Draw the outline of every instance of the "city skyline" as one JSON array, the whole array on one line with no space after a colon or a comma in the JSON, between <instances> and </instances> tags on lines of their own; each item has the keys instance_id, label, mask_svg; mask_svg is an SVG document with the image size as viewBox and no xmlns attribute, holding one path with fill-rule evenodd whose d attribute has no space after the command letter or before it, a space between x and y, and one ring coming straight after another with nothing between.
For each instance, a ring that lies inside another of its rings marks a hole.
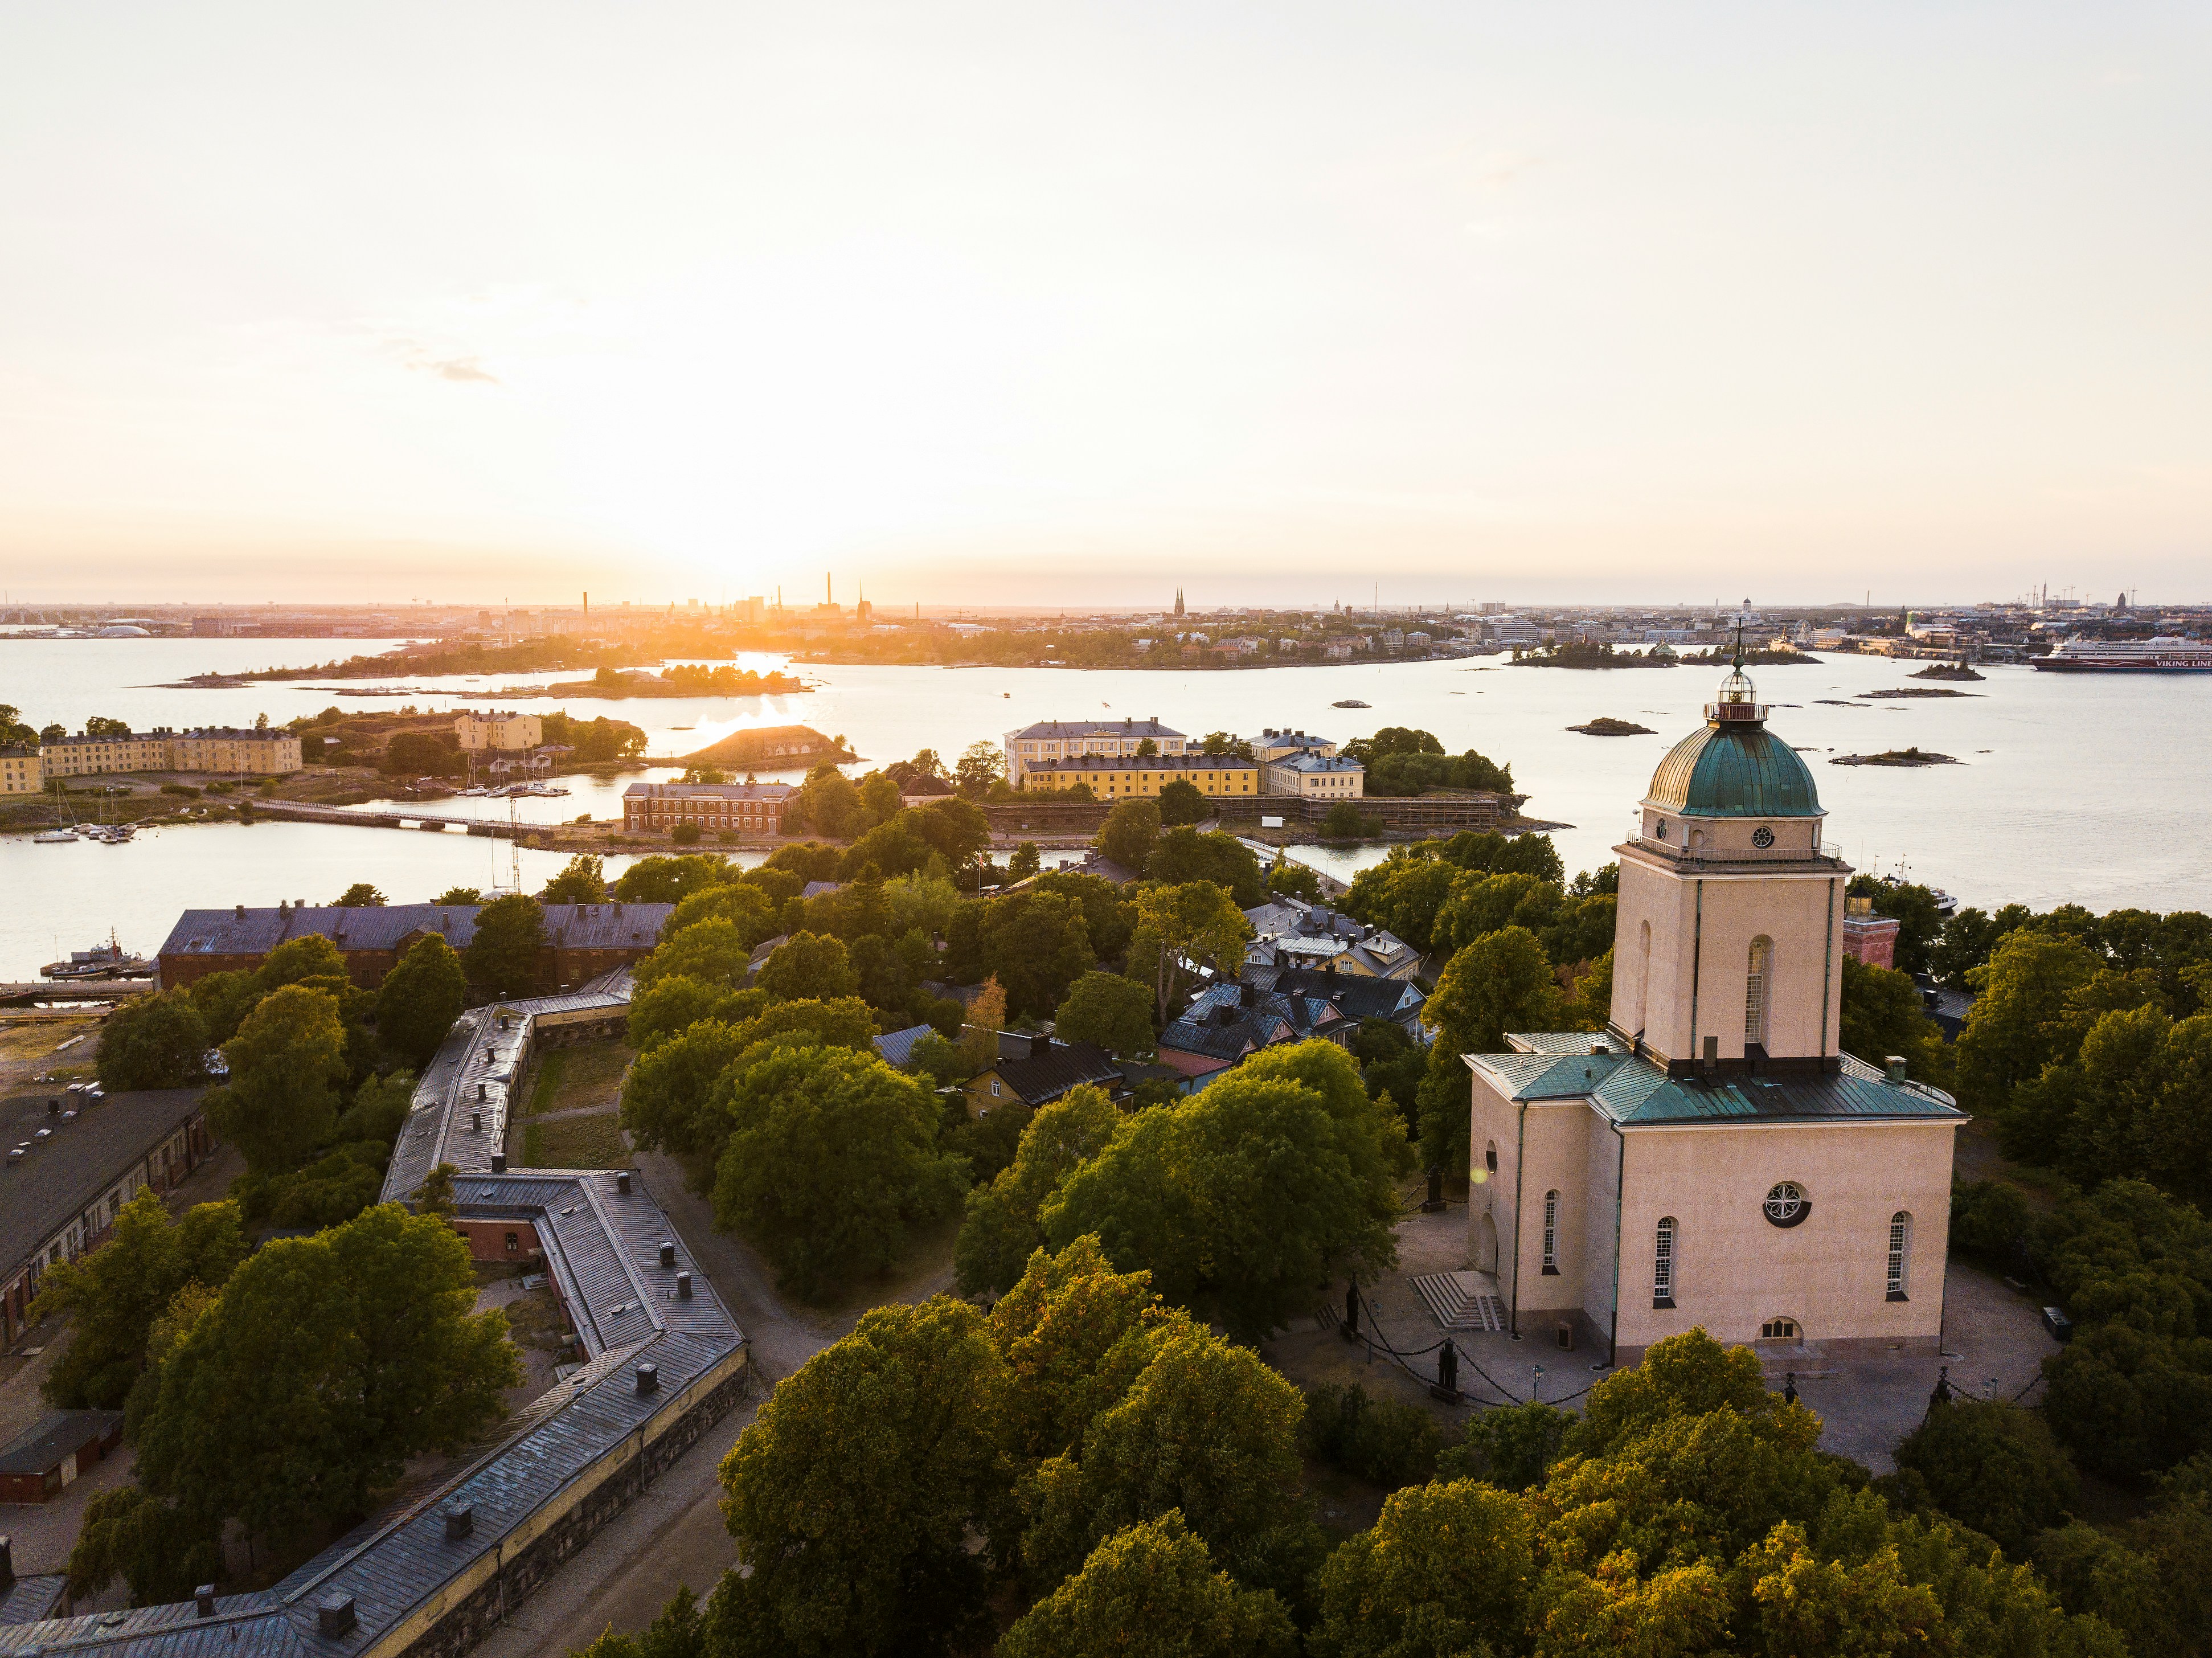
<instances>
[{"instance_id":1,"label":"city skyline","mask_svg":"<svg viewBox=\"0 0 2212 1658\"><path fill-rule=\"evenodd\" d=\"M534 604L806 592L830 563L886 605L1133 607L1184 586L1194 604L1423 603L1454 588L1514 603L1701 603L1749 587L1771 604L1969 603L2050 585L2194 598L2212 494L2212 343L2201 308L2212 252L2191 202L2207 152L2205 25L2179 9L1865 10L1843 20L1708 5L1662 18L1624 8L1571 18L1413 4L1348 16L1322 8L669 9L654 15L391 8L370 21L228 4L184 16L140 8L124 28L67 12L15 20L0 73L0 179L19 237L0 280L0 551L13 601L393 602L399 593Z\"/></svg>"}]
</instances>

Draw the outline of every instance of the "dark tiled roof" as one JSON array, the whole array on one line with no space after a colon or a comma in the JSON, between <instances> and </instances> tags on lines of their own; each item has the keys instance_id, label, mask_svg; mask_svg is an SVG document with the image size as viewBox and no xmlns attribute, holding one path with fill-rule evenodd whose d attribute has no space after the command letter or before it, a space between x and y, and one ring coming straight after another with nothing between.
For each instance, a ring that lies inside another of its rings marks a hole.
<instances>
[{"instance_id":1,"label":"dark tiled roof","mask_svg":"<svg viewBox=\"0 0 2212 1658\"><path fill-rule=\"evenodd\" d=\"M0 1589L0 1627L44 1621L52 1617L65 1599L67 1581L65 1573L39 1574L16 1579L12 1585Z\"/></svg>"},{"instance_id":2,"label":"dark tiled roof","mask_svg":"<svg viewBox=\"0 0 2212 1658\"><path fill-rule=\"evenodd\" d=\"M185 910L158 953L161 956L265 955L291 939L314 934L328 938L343 950L391 950L411 934L438 932L457 950L472 943L478 905L412 904L375 907L238 908ZM596 904L543 904L547 941L567 949L651 947L674 908L667 904L604 902Z\"/></svg>"},{"instance_id":3,"label":"dark tiled roof","mask_svg":"<svg viewBox=\"0 0 2212 1658\"><path fill-rule=\"evenodd\" d=\"M911 1062L914 1046L924 1036L933 1033L933 1027L927 1024L920 1024L876 1036L873 1044L878 1053L889 1064L902 1069Z\"/></svg>"},{"instance_id":4,"label":"dark tiled roof","mask_svg":"<svg viewBox=\"0 0 2212 1658\"><path fill-rule=\"evenodd\" d=\"M1145 720L1103 719L1091 720L1036 722L1009 735L1014 741L1024 738L1058 738L1090 736L1178 738L1187 735L1150 718Z\"/></svg>"},{"instance_id":5,"label":"dark tiled roof","mask_svg":"<svg viewBox=\"0 0 2212 1658\"><path fill-rule=\"evenodd\" d=\"M81 1108L74 1121L47 1113L46 1101L61 1096L65 1108L81 1100L57 1085L0 1102L0 1153L29 1139L34 1146L20 1163L0 1166L0 1275L12 1272L130 1170L198 1113L202 1090L195 1088L114 1094ZM43 1144L33 1139L41 1128L53 1131Z\"/></svg>"},{"instance_id":6,"label":"dark tiled roof","mask_svg":"<svg viewBox=\"0 0 2212 1658\"><path fill-rule=\"evenodd\" d=\"M715 784L641 783L631 783L624 791L624 799L717 799L781 802L797 791L794 786L781 783Z\"/></svg>"},{"instance_id":7,"label":"dark tiled roof","mask_svg":"<svg viewBox=\"0 0 2212 1658\"><path fill-rule=\"evenodd\" d=\"M1051 1042L1044 1054L1032 1055L1028 1038L1022 1038L1023 1057L1005 1057L1002 1035L1002 1056L994 1068L1000 1079L1027 1104L1037 1105L1056 1099L1080 1084L1110 1084L1122 1081L1121 1067L1111 1056L1091 1043Z\"/></svg>"},{"instance_id":8,"label":"dark tiled roof","mask_svg":"<svg viewBox=\"0 0 2212 1658\"><path fill-rule=\"evenodd\" d=\"M1248 966L1241 978L1262 991L1291 993L1330 1002L1349 1020L1380 1018L1404 1022L1415 1017L1426 999L1422 992L1411 981L1286 966Z\"/></svg>"},{"instance_id":9,"label":"dark tiled roof","mask_svg":"<svg viewBox=\"0 0 2212 1658\"><path fill-rule=\"evenodd\" d=\"M0 1448L0 1474L39 1474L53 1468L72 1453L119 1430L124 1418L119 1411L71 1410L49 1412L23 1433Z\"/></svg>"}]
</instances>

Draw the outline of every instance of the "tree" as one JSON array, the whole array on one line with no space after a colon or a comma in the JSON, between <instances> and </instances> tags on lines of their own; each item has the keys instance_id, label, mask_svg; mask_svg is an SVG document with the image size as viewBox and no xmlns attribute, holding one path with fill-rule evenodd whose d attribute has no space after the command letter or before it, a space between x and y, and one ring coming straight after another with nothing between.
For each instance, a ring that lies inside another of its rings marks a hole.
<instances>
[{"instance_id":1,"label":"tree","mask_svg":"<svg viewBox=\"0 0 2212 1658\"><path fill-rule=\"evenodd\" d=\"M1096 963L1081 904L1052 892L1024 891L990 901L985 907L979 930L979 944L984 969L1005 987L1008 1006L1016 1015L1046 1016L1065 997L1071 985Z\"/></svg>"},{"instance_id":2,"label":"tree","mask_svg":"<svg viewBox=\"0 0 2212 1658\"><path fill-rule=\"evenodd\" d=\"M728 1110L732 1130L720 1159L714 1187L716 1223L748 1238L776 1267L783 1287L805 1297L891 1263L913 1228L950 1211L966 1181L961 1162L937 1149L939 1108L929 1091L874 1056L842 1048L801 1048L768 1053L733 1075Z\"/></svg>"},{"instance_id":3,"label":"tree","mask_svg":"<svg viewBox=\"0 0 2212 1658\"><path fill-rule=\"evenodd\" d=\"M1346 913L1390 932L1425 955L1433 949L1432 923L1446 903L1460 871L1420 847L1392 849L1382 863L1358 872L1341 904Z\"/></svg>"},{"instance_id":4,"label":"tree","mask_svg":"<svg viewBox=\"0 0 2212 1658\"><path fill-rule=\"evenodd\" d=\"M334 902L334 908L384 908L388 902L385 895L371 883L357 882L349 886Z\"/></svg>"},{"instance_id":5,"label":"tree","mask_svg":"<svg viewBox=\"0 0 2212 1658\"><path fill-rule=\"evenodd\" d=\"M1128 952L1131 976L1141 973L1152 989L1158 1025L1165 1027L1181 1005L1184 986L1202 967L1222 977L1234 977L1251 928L1231 896L1213 882L1200 880L1181 884L1151 887L1139 892L1136 901L1137 919Z\"/></svg>"},{"instance_id":6,"label":"tree","mask_svg":"<svg viewBox=\"0 0 2212 1658\"><path fill-rule=\"evenodd\" d=\"M854 995L860 986L842 942L802 930L770 954L758 972L757 983L772 996L789 999L828 999Z\"/></svg>"},{"instance_id":7,"label":"tree","mask_svg":"<svg viewBox=\"0 0 2212 1658\"><path fill-rule=\"evenodd\" d=\"M816 833L839 839L860 834L870 826L858 789L832 762L823 762L814 766L793 801L799 820Z\"/></svg>"},{"instance_id":8,"label":"tree","mask_svg":"<svg viewBox=\"0 0 2212 1658\"><path fill-rule=\"evenodd\" d=\"M454 1181L459 1170L450 1163L440 1163L427 1175L414 1195L417 1212L451 1220L458 1209Z\"/></svg>"},{"instance_id":9,"label":"tree","mask_svg":"<svg viewBox=\"0 0 2212 1658\"><path fill-rule=\"evenodd\" d=\"M942 857L949 869L957 870L972 862L990 842L989 822L981 809L965 799L941 799L902 814L902 821L910 832Z\"/></svg>"},{"instance_id":10,"label":"tree","mask_svg":"<svg viewBox=\"0 0 2212 1658\"><path fill-rule=\"evenodd\" d=\"M1984 969L1980 969L1980 990L1956 1043L1958 1090L1961 1103L1978 1114L2001 1111L2009 1103L2014 1086L2037 1077L2051 1060L2068 1057L2079 1035L2068 1018L2068 1002L2095 979L2100 965L2094 951L2073 938L2023 927L2006 935Z\"/></svg>"},{"instance_id":11,"label":"tree","mask_svg":"<svg viewBox=\"0 0 2212 1658\"><path fill-rule=\"evenodd\" d=\"M670 837L672 843L680 846L696 846L703 837L703 831L697 823L687 820L677 823L671 828Z\"/></svg>"},{"instance_id":12,"label":"tree","mask_svg":"<svg viewBox=\"0 0 2212 1658\"><path fill-rule=\"evenodd\" d=\"M536 899L526 894L510 894L482 907L476 916L473 937L463 957L468 980L480 989L501 996L533 993L538 987L545 933L543 909Z\"/></svg>"},{"instance_id":13,"label":"tree","mask_svg":"<svg viewBox=\"0 0 2212 1658\"><path fill-rule=\"evenodd\" d=\"M734 881L694 890L678 901L664 926L663 939L667 940L705 920L720 920L732 924L747 950L777 932L776 906L759 887L744 882Z\"/></svg>"},{"instance_id":14,"label":"tree","mask_svg":"<svg viewBox=\"0 0 2212 1658\"><path fill-rule=\"evenodd\" d=\"M960 1041L963 1058L969 1066L969 1075L979 1074L996 1063L999 1057L998 1034L1006 1024L1006 996L995 977L986 977L969 1004Z\"/></svg>"},{"instance_id":15,"label":"tree","mask_svg":"<svg viewBox=\"0 0 2212 1658\"><path fill-rule=\"evenodd\" d=\"M1207 880L1226 889L1239 908L1254 908L1266 901L1266 889L1257 857L1235 836L1220 831L1204 833L1187 826L1170 829L1161 835L1144 870L1150 879L1167 885Z\"/></svg>"},{"instance_id":16,"label":"tree","mask_svg":"<svg viewBox=\"0 0 2212 1658\"><path fill-rule=\"evenodd\" d=\"M1924 1011L1918 989L1908 974L1863 964L1847 954L1842 959L1840 1021L1841 1049L1880 1067L1892 1054L1907 1058L1908 1073L1920 1081L1948 1081L1948 1059L1940 1029Z\"/></svg>"},{"instance_id":17,"label":"tree","mask_svg":"<svg viewBox=\"0 0 2212 1658\"><path fill-rule=\"evenodd\" d=\"M90 1600L119 1574L126 1579L135 1606L179 1602L191 1597L199 1584L220 1580L225 1573L218 1527L151 1494L134 1484L97 1491L88 1504L68 1564L68 1592L74 1600Z\"/></svg>"},{"instance_id":18,"label":"tree","mask_svg":"<svg viewBox=\"0 0 2212 1658\"><path fill-rule=\"evenodd\" d=\"M501 1414L500 1392L523 1379L502 1312L473 1313L477 1291L467 1246L444 1218L384 1204L316 1236L272 1240L241 1265L161 1364L159 1394L138 1439L137 1473L142 1484L203 1520L239 1519L251 1534L303 1528L363 1512L371 1491L392 1484L416 1452L462 1446Z\"/></svg>"},{"instance_id":19,"label":"tree","mask_svg":"<svg viewBox=\"0 0 2212 1658\"><path fill-rule=\"evenodd\" d=\"M223 1050L230 1072L230 1083L207 1096L207 1110L222 1137L237 1143L252 1172L266 1175L293 1167L326 1137L337 1118L337 1084L344 1078L346 1032L337 999L325 991L296 984L277 989L258 1002Z\"/></svg>"},{"instance_id":20,"label":"tree","mask_svg":"<svg viewBox=\"0 0 2212 1658\"><path fill-rule=\"evenodd\" d=\"M918 750L909 763L916 774L941 780L948 775L945 764L936 751L931 748L926 747Z\"/></svg>"},{"instance_id":21,"label":"tree","mask_svg":"<svg viewBox=\"0 0 2212 1658\"><path fill-rule=\"evenodd\" d=\"M1555 1029L1562 1012L1550 964L1535 937L1522 926L1508 926L1482 938L1454 955L1421 1011L1422 1023L1434 1033L1428 1072L1419 1091L1420 1155L1428 1166L1464 1170L1468 1165L1470 1108L1469 1082L1461 1054L1500 1052L1507 1031Z\"/></svg>"},{"instance_id":22,"label":"tree","mask_svg":"<svg viewBox=\"0 0 2212 1658\"><path fill-rule=\"evenodd\" d=\"M191 1283L218 1289L246 1253L237 1206L229 1201L197 1206L173 1220L159 1195L143 1187L118 1211L108 1243L73 1260L55 1262L43 1274L31 1316L39 1321L66 1312L72 1315L69 1345L40 1386L46 1400L58 1408L118 1408L145 1365L149 1331L178 1292Z\"/></svg>"},{"instance_id":23,"label":"tree","mask_svg":"<svg viewBox=\"0 0 2212 1658\"><path fill-rule=\"evenodd\" d=\"M1023 881L1039 873L1042 866L1041 853L1033 841L1024 841L1018 843L1007 865L1007 876L1013 881Z\"/></svg>"},{"instance_id":24,"label":"tree","mask_svg":"<svg viewBox=\"0 0 2212 1658\"><path fill-rule=\"evenodd\" d=\"M987 1185L970 1191L955 1248L956 1284L963 1295L1008 1291L1046 1241L1038 1219L1040 1208L1068 1172L1103 1149L1121 1128L1122 1118L1102 1090L1083 1084L1035 1110L1022 1132L1013 1161Z\"/></svg>"},{"instance_id":25,"label":"tree","mask_svg":"<svg viewBox=\"0 0 2212 1658\"><path fill-rule=\"evenodd\" d=\"M392 734L379 761L378 768L386 774L399 778L452 775L461 772L465 764L453 733L447 732L400 732Z\"/></svg>"},{"instance_id":26,"label":"tree","mask_svg":"<svg viewBox=\"0 0 2212 1658\"><path fill-rule=\"evenodd\" d=\"M667 933L635 972L635 981L641 989L650 989L670 977L683 977L728 990L743 984L750 966L752 945L738 924L717 916L695 921L681 931Z\"/></svg>"},{"instance_id":27,"label":"tree","mask_svg":"<svg viewBox=\"0 0 2212 1658\"><path fill-rule=\"evenodd\" d=\"M1377 832L1377 826L1362 814L1355 804L1347 800L1340 800L1332 805L1325 815L1320 830L1321 838L1326 841L1347 841L1365 838Z\"/></svg>"},{"instance_id":28,"label":"tree","mask_svg":"<svg viewBox=\"0 0 2212 1658\"><path fill-rule=\"evenodd\" d=\"M2024 1558L2038 1532L2058 1524L2079 1496L2079 1481L2070 1461L2039 1415L2008 1405L1965 1399L1929 1412L1920 1427L1900 1442L1895 1453L1898 1466L1920 1474L1935 1502L1945 1511L1989 1536L2015 1558Z\"/></svg>"},{"instance_id":29,"label":"tree","mask_svg":"<svg viewBox=\"0 0 2212 1658\"><path fill-rule=\"evenodd\" d=\"M1318 873L1308 865L1291 863L1279 852L1267 872L1267 883L1269 894L1294 897L1310 903L1322 903L1323 896Z\"/></svg>"},{"instance_id":30,"label":"tree","mask_svg":"<svg viewBox=\"0 0 2212 1658\"><path fill-rule=\"evenodd\" d=\"M1535 1572L1533 1518L1520 1502L1492 1486L1462 1479L1399 1490L1386 1498L1377 1523L1339 1546L1318 1576L1321 1621L1309 1639L1309 1650L1325 1658L1409 1658L1516 1649Z\"/></svg>"},{"instance_id":31,"label":"tree","mask_svg":"<svg viewBox=\"0 0 2212 1658\"><path fill-rule=\"evenodd\" d=\"M573 856L559 872L549 881L541 896L544 903L597 904L606 901L607 890L601 859L598 854L580 853Z\"/></svg>"},{"instance_id":32,"label":"tree","mask_svg":"<svg viewBox=\"0 0 2212 1658\"><path fill-rule=\"evenodd\" d=\"M709 1612L714 1650L738 1658L784 1655L925 1653L969 1648L988 1630L983 1560L969 1550L969 1537L1004 1529L1003 1497L1010 1477L1000 1446L1006 1379L1004 1363L975 1309L941 1296L919 1305L872 1309L851 1334L817 1354L770 1394L721 1465L724 1517L750 1574L726 1573Z\"/></svg>"},{"instance_id":33,"label":"tree","mask_svg":"<svg viewBox=\"0 0 2212 1658\"><path fill-rule=\"evenodd\" d=\"M1565 1432L1575 1418L1555 1406L1534 1400L1480 1411L1469 1423L1462 1445L1447 1448L1437 1459L1438 1479L1482 1479L1507 1491L1522 1491L1540 1485L1560 1455Z\"/></svg>"},{"instance_id":34,"label":"tree","mask_svg":"<svg viewBox=\"0 0 2212 1658\"><path fill-rule=\"evenodd\" d=\"M1109 811L1095 840L1103 856L1139 874L1145 872L1160 832L1162 819L1159 804L1150 799L1129 798L1119 801Z\"/></svg>"},{"instance_id":35,"label":"tree","mask_svg":"<svg viewBox=\"0 0 2212 1658\"><path fill-rule=\"evenodd\" d=\"M972 800L988 793L993 782L1005 777L1005 759L1000 747L986 740L977 740L963 750L955 769L956 787L962 797Z\"/></svg>"},{"instance_id":36,"label":"tree","mask_svg":"<svg viewBox=\"0 0 2212 1658\"><path fill-rule=\"evenodd\" d=\"M83 730L85 735L90 737L127 737L131 729L127 721L104 716L94 715L86 720Z\"/></svg>"},{"instance_id":37,"label":"tree","mask_svg":"<svg viewBox=\"0 0 2212 1658\"><path fill-rule=\"evenodd\" d=\"M1282 1603L1272 1591L1243 1589L1225 1572L1214 1570L1204 1540L1191 1533L1179 1510L1170 1509L1160 1518L1119 1530L1098 1544L1078 1571L1018 1620L996 1645L998 1658L1291 1658L1298 1649L1296 1629Z\"/></svg>"},{"instance_id":38,"label":"tree","mask_svg":"<svg viewBox=\"0 0 2212 1658\"><path fill-rule=\"evenodd\" d=\"M745 1047L739 1029L708 1017L699 1021L642 1050L623 1078L619 1114L622 1127L632 1135L640 1151L665 1150L690 1162L708 1163L719 1156L727 1133L727 1119L708 1111L720 1077Z\"/></svg>"},{"instance_id":39,"label":"tree","mask_svg":"<svg viewBox=\"0 0 2212 1658\"><path fill-rule=\"evenodd\" d=\"M428 1065L466 1004L466 976L461 957L434 932L418 939L385 978L376 994L375 1016L378 1034L386 1047L403 1063L418 1071Z\"/></svg>"},{"instance_id":40,"label":"tree","mask_svg":"<svg viewBox=\"0 0 2212 1658\"><path fill-rule=\"evenodd\" d=\"M1032 1581L1048 1584L1074 1571L1091 1552L1113 1533L1176 1511L1235 1577L1255 1587L1295 1589L1321 1555L1321 1537L1299 1493L1297 1432L1304 1402L1297 1388L1247 1348L1236 1346L1188 1321L1170 1321L1152 1335L1152 1354L1123 1396L1096 1414L1084 1432L1079 1455L1048 1458L1037 1471L1033 1494L1024 1497L1034 1521L1021 1546Z\"/></svg>"},{"instance_id":41,"label":"tree","mask_svg":"<svg viewBox=\"0 0 2212 1658\"><path fill-rule=\"evenodd\" d=\"M639 859L617 878L612 896L618 902L679 904L691 894L723 884L732 878L729 865L720 857L702 854L652 855Z\"/></svg>"},{"instance_id":42,"label":"tree","mask_svg":"<svg viewBox=\"0 0 2212 1658\"><path fill-rule=\"evenodd\" d=\"M1318 1040L1266 1050L1197 1094L1133 1117L1111 1143L1066 1175L1039 1212L1047 1240L1056 1246L1093 1232L1121 1270L1146 1269L1167 1299L1221 1323L1241 1339L1259 1339L1305 1308L1333 1276L1346 1271L1380 1271L1395 1260L1396 1181L1411 1163L1401 1125L1370 1102L1348 1054Z\"/></svg>"},{"instance_id":43,"label":"tree","mask_svg":"<svg viewBox=\"0 0 2212 1658\"><path fill-rule=\"evenodd\" d=\"M201 1076L209 1038L206 1021L187 993L172 990L124 1004L107 1015L101 1026L96 1060L96 1071L103 1087L111 1092L184 1086Z\"/></svg>"},{"instance_id":44,"label":"tree","mask_svg":"<svg viewBox=\"0 0 2212 1658\"><path fill-rule=\"evenodd\" d=\"M633 996L627 1022L626 1038L629 1046L641 1053L669 1036L678 1035L702 1022L712 1020L732 1026L755 1015L770 1000L766 992L755 988L739 989L683 975L659 976L651 985L638 989Z\"/></svg>"},{"instance_id":45,"label":"tree","mask_svg":"<svg viewBox=\"0 0 2212 1658\"><path fill-rule=\"evenodd\" d=\"M482 902L481 890L475 887L457 885L446 890L430 902L436 905L475 906Z\"/></svg>"},{"instance_id":46,"label":"tree","mask_svg":"<svg viewBox=\"0 0 2212 1658\"><path fill-rule=\"evenodd\" d=\"M1212 815L1212 806L1199 789L1186 780L1177 778L1163 786L1158 793L1159 819L1164 825L1175 826L1199 823Z\"/></svg>"},{"instance_id":47,"label":"tree","mask_svg":"<svg viewBox=\"0 0 2212 1658\"><path fill-rule=\"evenodd\" d=\"M1118 975L1093 971L1085 973L1074 982L1054 1013L1055 1033L1065 1041L1090 1042L1112 1054L1141 1060L1152 1058L1157 1048L1151 1017L1153 998L1146 987Z\"/></svg>"}]
</instances>

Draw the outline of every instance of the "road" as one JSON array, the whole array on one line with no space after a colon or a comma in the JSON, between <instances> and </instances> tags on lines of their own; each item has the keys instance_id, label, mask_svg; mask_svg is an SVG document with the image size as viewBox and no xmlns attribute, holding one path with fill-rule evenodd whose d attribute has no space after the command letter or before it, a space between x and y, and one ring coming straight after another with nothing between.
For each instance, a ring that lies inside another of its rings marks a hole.
<instances>
[{"instance_id":1,"label":"road","mask_svg":"<svg viewBox=\"0 0 2212 1658\"><path fill-rule=\"evenodd\" d=\"M718 1466L770 1387L855 1326L860 1309L831 1315L790 1307L775 1291L772 1273L748 1246L713 1229L710 1206L685 1189L678 1165L661 1157L641 1152L636 1162L647 1188L671 1218L690 1252L749 1339L757 1383L755 1398L719 1424L627 1509L592 1539L554 1577L475 1650L483 1658L554 1658L587 1643L610 1627L627 1632L649 1624L680 1586L687 1585L703 1596L737 1559L719 1509ZM894 1298L920 1300L949 1285L942 1273Z\"/></svg>"}]
</instances>

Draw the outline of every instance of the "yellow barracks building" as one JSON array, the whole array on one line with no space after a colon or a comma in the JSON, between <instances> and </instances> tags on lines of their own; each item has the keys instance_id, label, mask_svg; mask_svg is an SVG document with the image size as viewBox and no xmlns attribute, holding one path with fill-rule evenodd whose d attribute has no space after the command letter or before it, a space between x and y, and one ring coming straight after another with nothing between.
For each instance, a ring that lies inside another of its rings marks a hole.
<instances>
[{"instance_id":1,"label":"yellow barracks building","mask_svg":"<svg viewBox=\"0 0 2212 1658\"><path fill-rule=\"evenodd\" d=\"M1261 793L1261 767L1256 762L1228 756L1190 753L1140 757L1097 755L1030 762L1025 768L1024 785L1044 789L1065 789L1085 782L1099 799L1155 797L1168 782L1183 780L1208 797L1251 797Z\"/></svg>"}]
</instances>

